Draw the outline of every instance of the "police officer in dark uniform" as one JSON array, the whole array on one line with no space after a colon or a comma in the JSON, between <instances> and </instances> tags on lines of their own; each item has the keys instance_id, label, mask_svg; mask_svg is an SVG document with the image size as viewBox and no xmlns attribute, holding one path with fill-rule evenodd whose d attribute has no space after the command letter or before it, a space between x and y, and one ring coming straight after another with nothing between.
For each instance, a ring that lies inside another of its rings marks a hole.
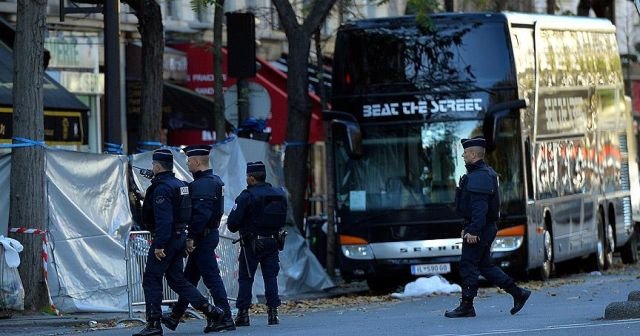
<instances>
[{"instance_id":1,"label":"police officer in dark uniform","mask_svg":"<svg viewBox=\"0 0 640 336\"><path fill-rule=\"evenodd\" d=\"M485 154L486 140L482 137L475 137L471 139L462 139L462 144L464 151L462 156L466 164L467 174L462 177L456 192L456 206L458 214L464 218L464 228L461 234L463 239L462 254L460 264L460 275L462 279L462 297L460 305L452 311L446 311L445 316L451 318L476 316L473 301L478 291L478 278L480 274L488 280L506 291L513 296L514 306L510 311L512 315L521 310L532 292L515 285L514 281L492 262L490 249L497 232L496 222L499 217L500 200L497 173L483 161Z\"/></svg>"},{"instance_id":2,"label":"police officer in dark uniform","mask_svg":"<svg viewBox=\"0 0 640 336\"><path fill-rule=\"evenodd\" d=\"M277 308L281 303L278 293L277 277L279 270L279 254L278 250L282 248L283 240L279 234L280 229L285 225L287 208L286 193L280 188L275 188L265 182L266 178L265 166L261 161L247 163L247 188L236 198L234 207L228 218L227 225L231 232L240 232L242 248L239 258L239 291L236 304L238 312L235 322L237 326L250 326L249 309L251 305L253 280L258 265L260 263L264 282L269 325L279 324Z\"/></svg>"},{"instance_id":3,"label":"police officer in dark uniform","mask_svg":"<svg viewBox=\"0 0 640 336\"><path fill-rule=\"evenodd\" d=\"M220 238L218 228L224 211L223 182L209 167L209 156L211 147L207 145L187 146L183 149L187 156L187 165L189 170L193 175L194 181L189 184L192 206L192 213L188 228L188 232L186 244L189 255L188 261L184 271L186 279L196 287L201 277L214 300L215 305L225 312L224 321L204 330L213 332L235 330L227 295L220 273L215 253ZM162 322L168 329L175 330L188 305L186 297L180 296L178 301L168 316L163 317Z\"/></svg>"},{"instance_id":4,"label":"police officer in dark uniform","mask_svg":"<svg viewBox=\"0 0 640 336\"><path fill-rule=\"evenodd\" d=\"M161 320L162 315L161 308L163 293L162 278L166 276L169 286L195 308L203 312L207 318L207 328L211 328L221 322L225 313L219 308L210 305L205 297L190 283L185 279L183 271L183 259L186 246L186 236L185 229L191 215L191 200L188 187L186 183L177 179L172 172L173 166L173 155L169 149L158 149L153 154L152 169L154 176L146 193L143 205L143 223L153 234L153 241L150 247L147 262L143 276L143 288L145 297L147 324L145 328L133 336L163 335Z\"/></svg>"}]
</instances>

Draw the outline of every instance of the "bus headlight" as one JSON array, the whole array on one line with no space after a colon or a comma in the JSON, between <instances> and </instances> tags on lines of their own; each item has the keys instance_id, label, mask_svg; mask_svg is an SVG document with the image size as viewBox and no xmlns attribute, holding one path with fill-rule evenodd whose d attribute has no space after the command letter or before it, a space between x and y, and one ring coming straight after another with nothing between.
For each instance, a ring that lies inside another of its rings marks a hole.
<instances>
[{"instance_id":1,"label":"bus headlight","mask_svg":"<svg viewBox=\"0 0 640 336\"><path fill-rule=\"evenodd\" d=\"M366 260L370 260L374 259L373 252L369 245L345 245L341 246L344 256L351 259Z\"/></svg>"},{"instance_id":2,"label":"bus headlight","mask_svg":"<svg viewBox=\"0 0 640 336\"><path fill-rule=\"evenodd\" d=\"M505 236L501 237L496 237L492 245L491 250L493 252L506 252L513 251L518 249L522 246L523 238L522 236Z\"/></svg>"}]
</instances>

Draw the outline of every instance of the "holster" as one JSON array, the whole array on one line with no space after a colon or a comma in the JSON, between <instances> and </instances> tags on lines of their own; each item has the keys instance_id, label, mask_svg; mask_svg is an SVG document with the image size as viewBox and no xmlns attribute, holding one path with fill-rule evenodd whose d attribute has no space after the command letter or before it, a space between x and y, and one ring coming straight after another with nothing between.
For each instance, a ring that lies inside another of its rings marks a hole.
<instances>
[{"instance_id":1,"label":"holster","mask_svg":"<svg viewBox=\"0 0 640 336\"><path fill-rule=\"evenodd\" d=\"M279 251L283 251L285 243L286 237L288 233L286 230L280 230L276 236L276 240L277 246Z\"/></svg>"}]
</instances>

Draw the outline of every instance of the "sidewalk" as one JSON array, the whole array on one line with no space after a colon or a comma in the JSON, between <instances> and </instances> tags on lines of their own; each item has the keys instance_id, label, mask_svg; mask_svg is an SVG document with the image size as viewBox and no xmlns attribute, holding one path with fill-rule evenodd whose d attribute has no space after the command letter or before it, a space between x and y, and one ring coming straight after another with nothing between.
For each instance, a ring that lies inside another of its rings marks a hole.
<instances>
[{"instance_id":1,"label":"sidewalk","mask_svg":"<svg viewBox=\"0 0 640 336\"><path fill-rule=\"evenodd\" d=\"M128 313L124 312L120 313L80 313L64 314L60 317L44 313L34 313L14 312L12 317L8 318L0 319L0 329L11 328L50 327L63 328L61 327L86 329L95 328L115 327L118 321L123 320L128 318ZM366 283L362 282L347 284L340 284L330 289L320 292L315 292L299 294L290 296L284 295L280 295L283 301L309 300L367 293L368 289ZM144 313L134 312L134 317L139 317L144 319ZM265 300L259 297L259 303Z\"/></svg>"},{"instance_id":2,"label":"sidewalk","mask_svg":"<svg viewBox=\"0 0 640 336\"><path fill-rule=\"evenodd\" d=\"M0 319L0 329L11 328L46 327L70 327L91 328L107 324L115 326L116 322L121 319L128 317L128 313L89 313L63 314L63 316L57 316L44 313L33 313L15 312L11 318Z\"/></svg>"}]
</instances>

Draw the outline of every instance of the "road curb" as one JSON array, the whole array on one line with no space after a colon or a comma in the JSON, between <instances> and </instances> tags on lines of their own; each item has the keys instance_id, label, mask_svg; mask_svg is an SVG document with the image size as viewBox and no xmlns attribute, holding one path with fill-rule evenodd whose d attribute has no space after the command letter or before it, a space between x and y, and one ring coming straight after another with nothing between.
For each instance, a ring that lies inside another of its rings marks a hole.
<instances>
[{"instance_id":1,"label":"road curb","mask_svg":"<svg viewBox=\"0 0 640 336\"><path fill-rule=\"evenodd\" d=\"M99 326L101 324L114 324L119 318L112 315L108 316L90 316L84 317L71 316L67 317L45 316L15 316L8 319L0 320L0 328L21 328L44 327L68 327L91 328Z\"/></svg>"},{"instance_id":2,"label":"road curb","mask_svg":"<svg viewBox=\"0 0 640 336\"><path fill-rule=\"evenodd\" d=\"M628 297L628 301L640 301L640 291L633 291L629 293Z\"/></svg>"},{"instance_id":3,"label":"road curb","mask_svg":"<svg viewBox=\"0 0 640 336\"><path fill-rule=\"evenodd\" d=\"M611 320L629 319L633 319L640 318L640 301L626 301L624 302L615 302L611 303L607 306L605 310L604 319Z\"/></svg>"}]
</instances>

